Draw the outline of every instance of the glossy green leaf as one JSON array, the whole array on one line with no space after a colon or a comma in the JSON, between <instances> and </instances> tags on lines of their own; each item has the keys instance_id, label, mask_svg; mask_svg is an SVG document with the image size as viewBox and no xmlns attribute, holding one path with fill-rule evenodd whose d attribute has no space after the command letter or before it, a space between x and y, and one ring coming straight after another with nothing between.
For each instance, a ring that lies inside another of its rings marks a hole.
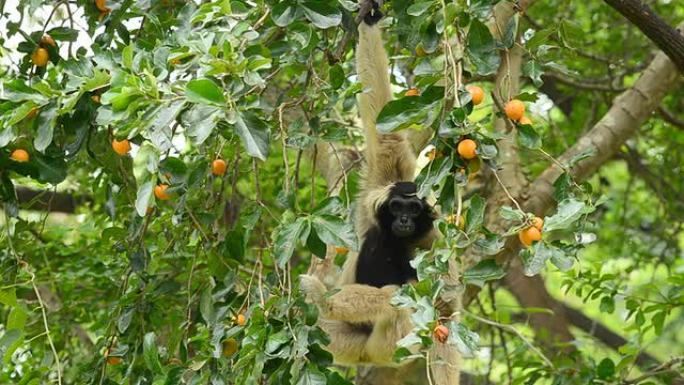
<instances>
[{"instance_id":1,"label":"glossy green leaf","mask_svg":"<svg viewBox=\"0 0 684 385\"><path fill-rule=\"evenodd\" d=\"M221 89L214 81L206 78L200 79L191 80L186 86L186 97L188 101L197 103L221 105L225 104L225 98Z\"/></svg>"},{"instance_id":2,"label":"glossy green leaf","mask_svg":"<svg viewBox=\"0 0 684 385\"><path fill-rule=\"evenodd\" d=\"M236 132L241 139L249 155L265 161L269 152L269 132L268 127L256 114L249 112L244 112L237 115L235 125Z\"/></svg>"},{"instance_id":3,"label":"glossy green leaf","mask_svg":"<svg viewBox=\"0 0 684 385\"><path fill-rule=\"evenodd\" d=\"M486 282L492 280L496 280L504 277L506 273L501 266L498 265L494 259L486 259L481 261L474 266L466 270L463 274L463 279L464 283L476 285L482 288Z\"/></svg>"}]
</instances>

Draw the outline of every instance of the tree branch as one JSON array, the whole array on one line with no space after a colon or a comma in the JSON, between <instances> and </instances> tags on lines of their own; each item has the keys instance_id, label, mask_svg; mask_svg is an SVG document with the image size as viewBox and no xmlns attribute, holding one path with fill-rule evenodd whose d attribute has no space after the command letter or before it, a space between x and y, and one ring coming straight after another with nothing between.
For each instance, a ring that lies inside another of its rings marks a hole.
<instances>
[{"instance_id":1,"label":"tree branch","mask_svg":"<svg viewBox=\"0 0 684 385\"><path fill-rule=\"evenodd\" d=\"M684 120L678 117L672 112L662 106L658 107L658 112L663 119L663 120L680 129L684 130Z\"/></svg>"},{"instance_id":2,"label":"tree branch","mask_svg":"<svg viewBox=\"0 0 684 385\"><path fill-rule=\"evenodd\" d=\"M619 12L627 19L636 26L667 55L681 72L684 73L684 37L680 33L665 22L646 4L640 0L604 0L606 3Z\"/></svg>"},{"instance_id":3,"label":"tree branch","mask_svg":"<svg viewBox=\"0 0 684 385\"><path fill-rule=\"evenodd\" d=\"M593 155L578 162L570 171L573 177L580 181L584 181L594 173L598 168L615 155L624 142L632 136L658 106L666 93L677 84L678 73L675 65L664 52L659 52L630 90L624 92L616 98L611 108L598 123L559 158L561 164L567 164L573 157L591 150L595 150ZM553 206L553 184L563 171L555 162L536 179L529 190L529 198L525 205L528 211L541 215Z\"/></svg>"}]
</instances>

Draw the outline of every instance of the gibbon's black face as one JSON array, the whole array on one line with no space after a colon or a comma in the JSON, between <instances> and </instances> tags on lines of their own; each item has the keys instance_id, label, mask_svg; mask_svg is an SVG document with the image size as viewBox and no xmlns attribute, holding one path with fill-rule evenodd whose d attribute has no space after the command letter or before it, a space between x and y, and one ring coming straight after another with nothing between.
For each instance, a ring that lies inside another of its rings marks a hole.
<instances>
[{"instance_id":1,"label":"gibbon's black face","mask_svg":"<svg viewBox=\"0 0 684 385\"><path fill-rule=\"evenodd\" d=\"M399 238L418 239L426 234L432 227L433 217L431 207L426 203L424 199L418 198L416 194L416 185L411 182L397 182L392 188L388 199L381 207L378 214L381 226L385 231L389 230L395 236Z\"/></svg>"}]
</instances>

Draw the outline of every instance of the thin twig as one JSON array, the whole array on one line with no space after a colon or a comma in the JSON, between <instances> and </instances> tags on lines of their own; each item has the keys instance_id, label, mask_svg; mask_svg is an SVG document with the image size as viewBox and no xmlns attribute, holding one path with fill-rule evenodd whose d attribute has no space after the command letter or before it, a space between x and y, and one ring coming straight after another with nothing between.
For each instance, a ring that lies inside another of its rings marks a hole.
<instances>
[{"instance_id":1,"label":"thin twig","mask_svg":"<svg viewBox=\"0 0 684 385\"><path fill-rule=\"evenodd\" d=\"M499 323L476 315L464 309L463 312L467 314L474 319L480 322L503 329L504 330L511 332L516 335L534 352L544 361L546 365L550 367L555 369L555 367L551 361L535 346L520 332L516 328L511 325Z\"/></svg>"}]
</instances>

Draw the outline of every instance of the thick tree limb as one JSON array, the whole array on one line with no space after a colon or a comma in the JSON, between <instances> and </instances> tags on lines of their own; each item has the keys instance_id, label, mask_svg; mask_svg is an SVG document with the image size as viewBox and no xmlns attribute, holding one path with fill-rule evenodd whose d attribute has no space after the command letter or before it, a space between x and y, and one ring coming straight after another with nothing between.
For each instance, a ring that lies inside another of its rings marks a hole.
<instances>
[{"instance_id":1,"label":"thick tree limb","mask_svg":"<svg viewBox=\"0 0 684 385\"><path fill-rule=\"evenodd\" d=\"M567 164L573 157L591 150L595 151L593 155L578 162L570 171L575 180L584 181L608 160L612 158L626 140L631 137L656 109L667 92L673 88L679 75L675 65L666 55L660 51L644 71L633 87L619 95L610 109L598 123L558 159L563 164ZM529 197L525 205L526 209L539 215L545 212L553 206L553 184L564 171L555 162L536 179L530 188Z\"/></svg>"},{"instance_id":2,"label":"thick tree limb","mask_svg":"<svg viewBox=\"0 0 684 385\"><path fill-rule=\"evenodd\" d=\"M603 0L609 5L619 12L627 19L636 26L667 55L681 72L684 73L684 36L661 19L646 3L641 0Z\"/></svg>"},{"instance_id":3,"label":"thick tree limb","mask_svg":"<svg viewBox=\"0 0 684 385\"><path fill-rule=\"evenodd\" d=\"M567 164L570 159L593 148L595 152L592 156L578 162L570 171L575 180L584 181L616 153L625 141L631 137L656 108L667 92L675 85L678 75L675 64L661 51L645 70L632 88L624 92L616 98L612 107L599 122L560 158L561 164ZM526 211L542 215L554 206L553 184L564 171L555 162L534 181L523 198L527 198L523 205ZM504 250L496 258L501 262L509 261L513 264L506 281L530 280L521 274L518 260L516 256L520 248L520 244L517 240L509 239ZM522 304L537 302L545 307L553 309L552 303L541 294L531 299L524 296L516 296ZM565 321L561 308L551 321L542 316L530 320L535 325L561 323ZM465 303L474 298L479 289L470 287ZM557 329L557 324L553 327L562 341L571 335Z\"/></svg>"}]
</instances>

